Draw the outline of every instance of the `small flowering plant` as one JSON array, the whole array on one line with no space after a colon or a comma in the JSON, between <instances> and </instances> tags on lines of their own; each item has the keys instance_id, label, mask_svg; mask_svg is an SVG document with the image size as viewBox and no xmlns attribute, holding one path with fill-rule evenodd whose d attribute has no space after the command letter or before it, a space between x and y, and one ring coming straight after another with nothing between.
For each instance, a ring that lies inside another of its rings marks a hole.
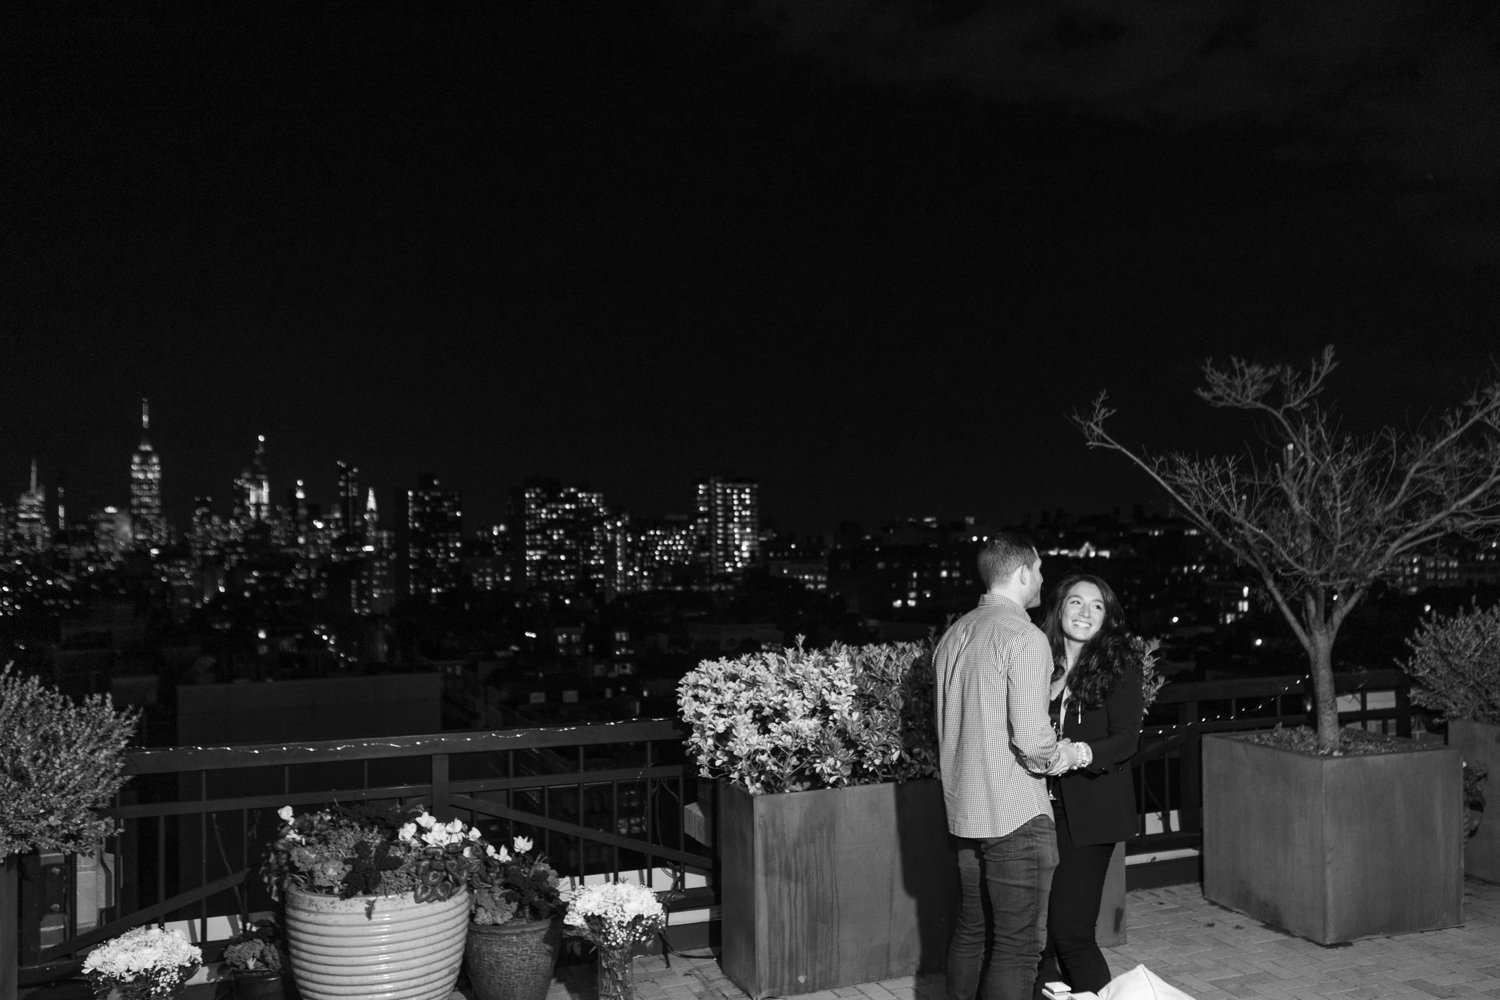
<instances>
[{"instance_id":1,"label":"small flowering plant","mask_svg":"<svg viewBox=\"0 0 1500 1000\"><path fill-rule=\"evenodd\" d=\"M796 647L701 662L678 686L679 708L689 731L686 743L703 777L724 778L756 795L909 780L934 776L937 769L937 749L933 718L931 642L919 642L850 646L834 643L828 649L805 650L800 636Z\"/></svg>"},{"instance_id":2,"label":"small flowering plant","mask_svg":"<svg viewBox=\"0 0 1500 1000\"><path fill-rule=\"evenodd\" d=\"M84 961L83 972L100 1000L165 1000L175 996L202 964L201 950L188 942L182 934L152 926L134 929L108 941L91 952Z\"/></svg>"},{"instance_id":3,"label":"small flowering plant","mask_svg":"<svg viewBox=\"0 0 1500 1000\"><path fill-rule=\"evenodd\" d=\"M555 918L566 909L557 873L542 856L532 853L533 843L528 837L516 836L509 849L484 842L479 866L470 877L471 920L480 925L504 924L512 920L533 921Z\"/></svg>"},{"instance_id":4,"label":"small flowering plant","mask_svg":"<svg viewBox=\"0 0 1500 1000\"><path fill-rule=\"evenodd\" d=\"M565 927L571 934L591 940L601 951L619 952L635 944L649 941L664 925L665 913L656 895L646 886L631 883L607 882L582 886L572 896L565 919Z\"/></svg>"},{"instance_id":5,"label":"small flowering plant","mask_svg":"<svg viewBox=\"0 0 1500 1000\"><path fill-rule=\"evenodd\" d=\"M398 896L410 893L417 902L446 900L465 887L482 866L482 840L479 832L456 819L444 824L418 806L407 820L398 812L364 807L336 806L316 812L297 814L288 805L278 812L284 824L268 850L261 875L273 898L278 900L287 886L294 885L305 891L348 898L360 895Z\"/></svg>"},{"instance_id":6,"label":"small flowering plant","mask_svg":"<svg viewBox=\"0 0 1500 1000\"><path fill-rule=\"evenodd\" d=\"M229 942L223 953L223 962L237 972L280 971L285 963L282 934L275 922L270 920L261 920L246 928Z\"/></svg>"}]
</instances>

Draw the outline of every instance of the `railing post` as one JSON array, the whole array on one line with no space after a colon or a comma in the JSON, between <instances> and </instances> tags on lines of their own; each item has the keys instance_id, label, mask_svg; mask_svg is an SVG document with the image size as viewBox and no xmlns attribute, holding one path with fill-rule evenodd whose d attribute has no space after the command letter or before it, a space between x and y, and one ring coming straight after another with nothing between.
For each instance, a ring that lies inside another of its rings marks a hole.
<instances>
[{"instance_id":1,"label":"railing post","mask_svg":"<svg viewBox=\"0 0 1500 1000\"><path fill-rule=\"evenodd\" d=\"M1196 701L1182 703L1179 707L1179 725L1183 726L1186 734L1180 767L1180 797L1178 830L1185 832L1197 832L1202 830L1202 801L1200 703Z\"/></svg>"},{"instance_id":2,"label":"railing post","mask_svg":"<svg viewBox=\"0 0 1500 1000\"><path fill-rule=\"evenodd\" d=\"M0 864L0 1000L16 1000L18 993L19 965L19 857L11 853Z\"/></svg>"},{"instance_id":3,"label":"railing post","mask_svg":"<svg viewBox=\"0 0 1500 1000\"><path fill-rule=\"evenodd\" d=\"M452 818L448 815L451 790L450 785L450 756L446 753L433 753L431 770L432 800L430 811L433 816L445 821Z\"/></svg>"}]
</instances>

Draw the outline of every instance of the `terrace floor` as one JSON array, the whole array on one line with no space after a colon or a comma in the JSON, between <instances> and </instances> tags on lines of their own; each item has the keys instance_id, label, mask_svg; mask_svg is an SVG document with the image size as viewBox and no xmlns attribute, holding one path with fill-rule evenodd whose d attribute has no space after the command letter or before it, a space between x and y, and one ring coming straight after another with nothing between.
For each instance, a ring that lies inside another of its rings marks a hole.
<instances>
[{"instance_id":1,"label":"terrace floor","mask_svg":"<svg viewBox=\"0 0 1500 1000\"><path fill-rule=\"evenodd\" d=\"M1500 997L1500 886L1469 879L1465 882L1464 925L1451 929L1323 947L1295 938L1204 900L1198 884L1134 891L1127 898L1127 944L1105 951L1112 970L1118 974L1141 963L1197 1000L1229 1000L1233 998L1375 1000L1405 998ZM745 1000L745 994L725 977L713 956L644 957L637 959L637 1000ZM943 976L936 973L804 995L800 1000L942 1000ZM547 1000L593 1000L597 997L591 965L562 966Z\"/></svg>"}]
</instances>

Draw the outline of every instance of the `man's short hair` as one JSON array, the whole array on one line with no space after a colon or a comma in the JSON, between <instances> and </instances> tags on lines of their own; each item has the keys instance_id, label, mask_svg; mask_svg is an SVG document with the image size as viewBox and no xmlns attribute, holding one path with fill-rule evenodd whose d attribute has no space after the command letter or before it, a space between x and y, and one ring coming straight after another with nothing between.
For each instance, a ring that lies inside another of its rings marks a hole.
<instances>
[{"instance_id":1,"label":"man's short hair","mask_svg":"<svg viewBox=\"0 0 1500 1000\"><path fill-rule=\"evenodd\" d=\"M1037 559L1037 550L1030 540L1016 533L1000 532L990 537L978 554L977 564L980 577L987 588L1006 581L1019 567L1032 565Z\"/></svg>"}]
</instances>

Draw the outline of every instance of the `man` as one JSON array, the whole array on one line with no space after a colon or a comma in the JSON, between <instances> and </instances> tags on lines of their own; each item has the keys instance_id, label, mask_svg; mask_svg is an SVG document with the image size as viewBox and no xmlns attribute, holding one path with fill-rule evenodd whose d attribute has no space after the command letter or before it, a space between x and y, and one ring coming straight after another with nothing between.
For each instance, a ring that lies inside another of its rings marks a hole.
<instances>
[{"instance_id":1,"label":"man","mask_svg":"<svg viewBox=\"0 0 1500 1000\"><path fill-rule=\"evenodd\" d=\"M1042 582L1041 561L1033 545L1018 536L1002 533L989 540L978 556L979 573L987 588L977 607L946 630L934 653L935 701L941 775L949 827L958 855L962 902L947 956L948 1000L976 1000L988 950L982 1000L1029 1000L1044 944L1048 895L1057 854L1053 817L1043 776L1076 767L1079 755L1067 741L1058 742L1048 716L1048 686L1053 667L1048 642L1024 611L1039 604ZM986 934L986 897L993 931Z\"/></svg>"}]
</instances>

